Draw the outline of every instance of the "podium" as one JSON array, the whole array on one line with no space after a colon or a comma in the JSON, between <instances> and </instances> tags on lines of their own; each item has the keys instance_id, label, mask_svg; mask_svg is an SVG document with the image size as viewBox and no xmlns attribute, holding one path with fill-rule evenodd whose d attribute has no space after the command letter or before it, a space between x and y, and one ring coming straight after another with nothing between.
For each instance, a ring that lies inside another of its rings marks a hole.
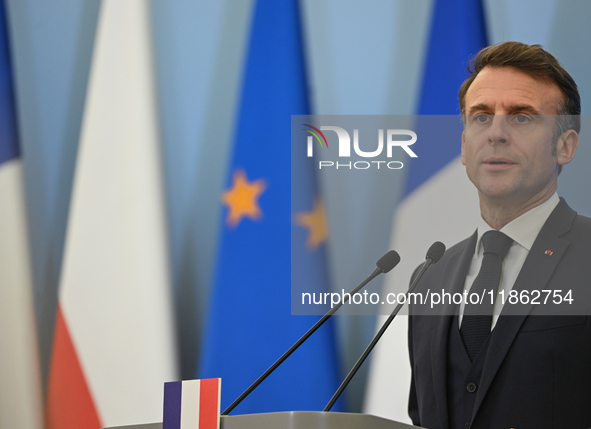
<instances>
[{"instance_id":1,"label":"podium","mask_svg":"<svg viewBox=\"0 0 591 429\"><path fill-rule=\"evenodd\" d=\"M284 412L227 416L220 416L220 429L343 429L363 429L367 428L378 429L406 429L419 427L397 422L372 415L353 413L300 411ZM162 422L136 425L111 427L102 429L162 429Z\"/></svg>"}]
</instances>

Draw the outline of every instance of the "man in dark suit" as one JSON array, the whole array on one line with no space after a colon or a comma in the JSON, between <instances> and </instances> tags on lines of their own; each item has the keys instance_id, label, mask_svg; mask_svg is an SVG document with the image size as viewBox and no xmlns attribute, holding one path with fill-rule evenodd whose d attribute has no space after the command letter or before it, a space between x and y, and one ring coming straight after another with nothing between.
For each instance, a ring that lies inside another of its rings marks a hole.
<instances>
[{"instance_id":1,"label":"man in dark suit","mask_svg":"<svg viewBox=\"0 0 591 429\"><path fill-rule=\"evenodd\" d=\"M418 284L416 291L441 289L466 296L470 293L497 299L445 305L435 309L436 315L424 315L418 306L411 307L409 321L409 344L412 372L409 413L414 423L427 428L591 428L591 319L587 318L591 277L591 219L577 215L556 193L558 176L562 167L573 159L577 148L580 125L580 100L575 82L553 57L539 46L509 42L483 49L472 61L471 75L460 89L460 106L463 117L462 158L469 178L478 190L481 214L475 234L449 249L438 263L429 269Z\"/></svg>"}]
</instances>

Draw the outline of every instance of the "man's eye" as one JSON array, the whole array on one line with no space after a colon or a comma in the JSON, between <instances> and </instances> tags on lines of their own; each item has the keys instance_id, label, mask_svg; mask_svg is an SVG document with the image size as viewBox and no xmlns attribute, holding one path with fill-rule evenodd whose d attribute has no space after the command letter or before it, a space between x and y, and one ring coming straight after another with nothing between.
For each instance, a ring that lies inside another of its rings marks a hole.
<instances>
[{"instance_id":1,"label":"man's eye","mask_svg":"<svg viewBox=\"0 0 591 429\"><path fill-rule=\"evenodd\" d=\"M517 115L516 114L515 119L518 123L525 123L529 121L529 118L527 116L523 115Z\"/></svg>"},{"instance_id":2,"label":"man's eye","mask_svg":"<svg viewBox=\"0 0 591 429\"><path fill-rule=\"evenodd\" d=\"M487 115L476 115L476 118L475 118L477 122L484 123L489 120Z\"/></svg>"}]
</instances>

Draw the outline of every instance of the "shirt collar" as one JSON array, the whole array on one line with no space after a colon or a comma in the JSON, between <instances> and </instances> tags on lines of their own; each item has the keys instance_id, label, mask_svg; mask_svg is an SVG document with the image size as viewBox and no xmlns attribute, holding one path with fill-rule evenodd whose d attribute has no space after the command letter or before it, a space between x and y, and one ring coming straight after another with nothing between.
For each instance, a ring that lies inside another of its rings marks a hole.
<instances>
[{"instance_id":1,"label":"shirt collar","mask_svg":"<svg viewBox=\"0 0 591 429\"><path fill-rule=\"evenodd\" d=\"M556 191L549 199L513 220L503 227L500 231L504 233L528 251L530 250L534 242L542 227L560 200ZM479 215L478 226L478 238L476 250L477 255L482 252L481 238L484 233L494 229Z\"/></svg>"}]
</instances>

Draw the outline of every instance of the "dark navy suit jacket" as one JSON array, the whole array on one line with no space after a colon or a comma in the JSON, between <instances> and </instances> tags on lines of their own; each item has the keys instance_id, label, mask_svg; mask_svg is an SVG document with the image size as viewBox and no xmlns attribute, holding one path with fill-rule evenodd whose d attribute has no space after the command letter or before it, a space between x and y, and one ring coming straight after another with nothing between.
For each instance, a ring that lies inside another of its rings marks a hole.
<instances>
[{"instance_id":1,"label":"dark navy suit jacket","mask_svg":"<svg viewBox=\"0 0 591 429\"><path fill-rule=\"evenodd\" d=\"M535 290L556 290L558 295L564 296L567 290L572 290L573 304L567 304L542 306L530 303L505 306L491 335L481 380L478 387L471 428L543 429L548 428L591 428L591 318L586 316L591 298L591 219L578 215L562 199L543 226L533 245L512 289L530 296L536 295ZM437 315L420 315L421 309L412 306L409 318L409 345L412 373L409 412L414 424L432 429L450 429L447 399L448 337L457 308L439 307ZM474 235L446 251L442 259L425 273L416 290L423 291L445 288L451 292L461 292L478 237ZM550 308L561 315L545 315Z\"/></svg>"}]
</instances>

